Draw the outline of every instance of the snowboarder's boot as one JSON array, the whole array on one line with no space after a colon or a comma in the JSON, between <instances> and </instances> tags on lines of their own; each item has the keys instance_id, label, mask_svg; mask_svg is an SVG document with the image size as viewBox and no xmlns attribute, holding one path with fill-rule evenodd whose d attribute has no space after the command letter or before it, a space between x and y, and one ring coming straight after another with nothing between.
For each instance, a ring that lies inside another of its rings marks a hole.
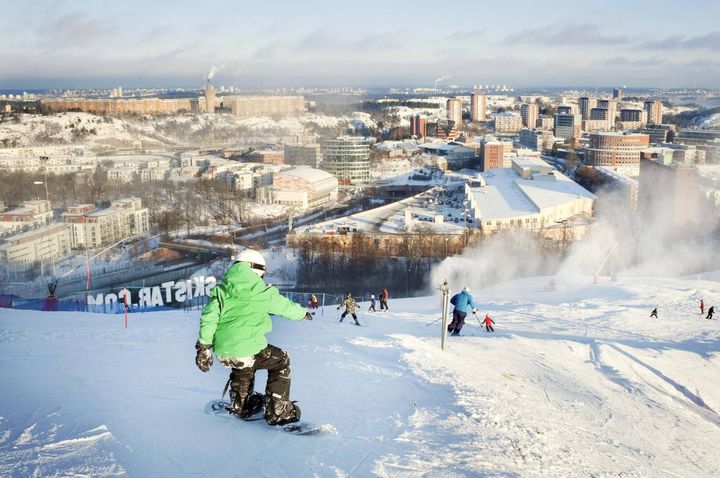
<instances>
[{"instance_id":1,"label":"snowboarder's boot","mask_svg":"<svg viewBox=\"0 0 720 478\"><path fill-rule=\"evenodd\" d=\"M458 336L460 335L459 331L455 330L451 333L451 336Z\"/></svg>"},{"instance_id":2,"label":"snowboarder's boot","mask_svg":"<svg viewBox=\"0 0 720 478\"><path fill-rule=\"evenodd\" d=\"M354 325L358 326L362 325L357 321L355 321Z\"/></svg>"},{"instance_id":3,"label":"snowboarder's boot","mask_svg":"<svg viewBox=\"0 0 720 478\"><path fill-rule=\"evenodd\" d=\"M299 422L301 415L301 410L295 403L287 400L276 399L266 395L264 399L265 411L265 419L269 425L285 425L290 423Z\"/></svg>"},{"instance_id":4,"label":"snowboarder's boot","mask_svg":"<svg viewBox=\"0 0 720 478\"><path fill-rule=\"evenodd\" d=\"M247 396L243 398L233 390L230 391L231 405L231 412L243 419L246 419L251 417L263 409L263 395L257 392L252 392Z\"/></svg>"}]
</instances>

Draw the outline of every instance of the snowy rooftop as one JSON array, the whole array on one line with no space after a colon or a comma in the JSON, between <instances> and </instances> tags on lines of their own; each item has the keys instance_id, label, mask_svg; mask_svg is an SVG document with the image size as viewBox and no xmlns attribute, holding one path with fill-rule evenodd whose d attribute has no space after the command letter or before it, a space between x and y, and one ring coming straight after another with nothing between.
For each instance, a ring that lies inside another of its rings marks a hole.
<instances>
[{"instance_id":1,"label":"snowy rooftop","mask_svg":"<svg viewBox=\"0 0 720 478\"><path fill-rule=\"evenodd\" d=\"M538 173L530 175L528 179L523 179L515 169L503 168L497 168L481 174L487 186L471 188L470 192L479 211L479 218L484 219L497 219L524 216L540 213L543 209L563 204L578 198L584 198L593 199L595 196L558 171L552 171L553 178L543 179L541 175L546 173ZM548 164L538 158L517 158L512 161L522 168L549 168Z\"/></svg>"},{"instance_id":2,"label":"snowy rooftop","mask_svg":"<svg viewBox=\"0 0 720 478\"><path fill-rule=\"evenodd\" d=\"M302 167L302 166L285 170L276 174L279 176L289 176L298 178L313 183L317 183L329 180L335 180L336 185L337 183L335 176L325 171L309 167Z\"/></svg>"}]
</instances>

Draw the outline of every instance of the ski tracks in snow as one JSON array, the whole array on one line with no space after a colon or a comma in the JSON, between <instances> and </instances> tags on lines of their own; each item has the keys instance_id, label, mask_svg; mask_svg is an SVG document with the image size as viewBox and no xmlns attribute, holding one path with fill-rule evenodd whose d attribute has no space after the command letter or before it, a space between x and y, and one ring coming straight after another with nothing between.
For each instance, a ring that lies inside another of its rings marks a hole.
<instances>
[{"instance_id":1,"label":"ski tracks in snow","mask_svg":"<svg viewBox=\"0 0 720 478\"><path fill-rule=\"evenodd\" d=\"M122 447L105 425L101 425L92 429L84 431L68 430L67 422L63 422L61 415L55 412L44 417L35 417L29 425L21 425L18 420L12 422L4 417L0 419L0 477L34 477L57 476L96 477L125 476L125 470L116 460L116 453Z\"/></svg>"}]
</instances>

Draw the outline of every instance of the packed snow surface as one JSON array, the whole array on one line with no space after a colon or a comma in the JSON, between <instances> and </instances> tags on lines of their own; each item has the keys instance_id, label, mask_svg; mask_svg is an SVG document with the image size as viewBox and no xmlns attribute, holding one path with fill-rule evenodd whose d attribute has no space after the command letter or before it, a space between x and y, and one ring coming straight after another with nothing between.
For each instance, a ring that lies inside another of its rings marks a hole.
<instances>
[{"instance_id":1,"label":"packed snow surface","mask_svg":"<svg viewBox=\"0 0 720 478\"><path fill-rule=\"evenodd\" d=\"M335 308L321 309L313 322L276 319L270 342L289 351L293 370L292 399L299 401L305 420L329 424L327 434L305 437L292 436L258 422L227 421L202 413L206 402L219 397L229 371L216 364L204 375L193 364L199 312L162 312L132 316L126 330L121 316L0 310L0 477L75 476L402 477L549 476L720 477L720 323L700 316L699 299L710 305L720 296L719 283L694 279L621 279L620 283L581 277L549 287L548 277L520 280L473 292L482 318L488 312L496 323L496 333L481 332L474 317L470 315L460 337L450 337L445 352L440 350L440 322L425 325L439 317L439 296L389 301L390 312L368 313L364 303L359 316L366 328L338 322ZM256 389L264 388L265 372L259 372ZM649 319L652 308L658 307L659 319Z\"/></svg>"}]
</instances>

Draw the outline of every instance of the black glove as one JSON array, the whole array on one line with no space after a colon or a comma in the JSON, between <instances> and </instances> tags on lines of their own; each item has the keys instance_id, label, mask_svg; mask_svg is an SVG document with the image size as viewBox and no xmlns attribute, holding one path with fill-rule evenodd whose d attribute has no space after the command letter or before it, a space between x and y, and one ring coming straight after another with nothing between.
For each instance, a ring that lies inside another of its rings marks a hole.
<instances>
[{"instance_id":1,"label":"black glove","mask_svg":"<svg viewBox=\"0 0 720 478\"><path fill-rule=\"evenodd\" d=\"M306 312L305 316L302 318L305 320L313 320L313 317L311 313L310 312Z\"/></svg>"},{"instance_id":2,"label":"black glove","mask_svg":"<svg viewBox=\"0 0 720 478\"><path fill-rule=\"evenodd\" d=\"M336 310L340 310L340 306L338 306Z\"/></svg>"},{"instance_id":3,"label":"black glove","mask_svg":"<svg viewBox=\"0 0 720 478\"><path fill-rule=\"evenodd\" d=\"M213 358L210 345L205 345L197 341L195 347L197 351L196 356L196 364L199 369L203 372L208 372L210 368L213 364Z\"/></svg>"}]
</instances>

